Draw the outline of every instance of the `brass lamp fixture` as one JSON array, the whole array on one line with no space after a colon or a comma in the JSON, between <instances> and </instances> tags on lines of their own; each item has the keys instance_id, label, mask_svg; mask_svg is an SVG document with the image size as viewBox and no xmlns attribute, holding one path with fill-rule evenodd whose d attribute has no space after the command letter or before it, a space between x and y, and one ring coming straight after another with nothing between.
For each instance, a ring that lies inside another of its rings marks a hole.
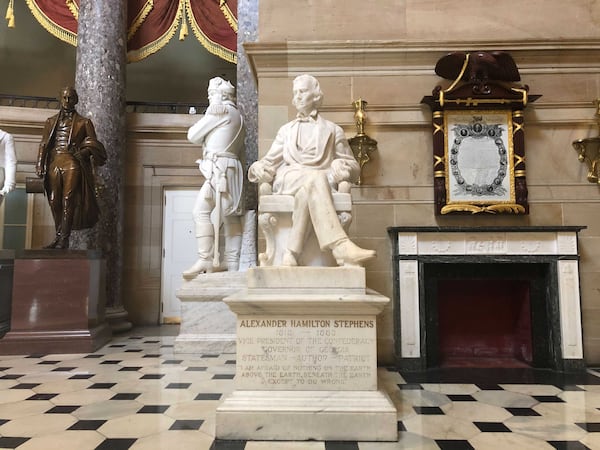
<instances>
[{"instance_id":1,"label":"brass lamp fixture","mask_svg":"<svg viewBox=\"0 0 600 450\"><path fill-rule=\"evenodd\" d=\"M355 110L354 116L357 129L357 134L353 137L349 139L349 143L354 155L360 166L360 175L357 184L362 185L362 169L365 164L370 161L370 154L377 149L377 141L365 134L364 129L367 116L365 110L367 102L360 98L352 103Z\"/></svg>"},{"instance_id":2,"label":"brass lamp fixture","mask_svg":"<svg viewBox=\"0 0 600 450\"><path fill-rule=\"evenodd\" d=\"M574 148L578 153L578 158L581 163L585 162L589 168L587 179L590 183L595 183L600 184L600 136L576 140L572 144ZM598 119L598 125L600 128L600 99L595 101L596 109L596 116Z\"/></svg>"}]
</instances>

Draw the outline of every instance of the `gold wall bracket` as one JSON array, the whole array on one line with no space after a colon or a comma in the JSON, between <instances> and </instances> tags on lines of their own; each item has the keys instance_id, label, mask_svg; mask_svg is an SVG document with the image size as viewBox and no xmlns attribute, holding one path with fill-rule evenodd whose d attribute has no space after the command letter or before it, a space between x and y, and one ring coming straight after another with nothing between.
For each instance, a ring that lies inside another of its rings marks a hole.
<instances>
[{"instance_id":1,"label":"gold wall bracket","mask_svg":"<svg viewBox=\"0 0 600 450\"><path fill-rule=\"evenodd\" d=\"M362 185L362 176L363 166L371 160L370 154L377 149L377 141L368 136L364 131L367 116L365 110L367 102L360 98L352 103L355 110L354 118L357 130L357 134L353 137L349 139L349 143L354 155L360 166L360 175L357 184Z\"/></svg>"},{"instance_id":2,"label":"gold wall bracket","mask_svg":"<svg viewBox=\"0 0 600 450\"><path fill-rule=\"evenodd\" d=\"M582 163L587 163L588 169L587 180L591 183L600 184L600 136L595 137L580 139L573 141L572 145L578 154L578 160ZM596 108L596 116L600 130L600 98L594 101Z\"/></svg>"}]
</instances>

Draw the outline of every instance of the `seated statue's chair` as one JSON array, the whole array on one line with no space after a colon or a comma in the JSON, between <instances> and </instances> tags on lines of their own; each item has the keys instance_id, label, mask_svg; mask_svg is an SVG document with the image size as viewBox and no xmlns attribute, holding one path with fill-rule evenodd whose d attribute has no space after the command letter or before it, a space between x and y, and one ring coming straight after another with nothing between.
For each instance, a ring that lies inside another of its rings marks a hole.
<instances>
[{"instance_id":1,"label":"seated statue's chair","mask_svg":"<svg viewBox=\"0 0 600 450\"><path fill-rule=\"evenodd\" d=\"M294 207L294 196L290 195L272 194L272 186L267 183L260 183L259 189L258 224L265 238L265 251L258 255L259 265L264 267L281 265L282 260L292 223L292 214ZM319 247L312 228L305 240L306 246L303 252L299 257L298 264L304 266L337 266L336 262L332 255L330 250L322 251ZM341 182L338 187L338 191L332 194L334 205L341 224L346 232L352 220L352 204L350 190L351 186L350 182Z\"/></svg>"}]
</instances>

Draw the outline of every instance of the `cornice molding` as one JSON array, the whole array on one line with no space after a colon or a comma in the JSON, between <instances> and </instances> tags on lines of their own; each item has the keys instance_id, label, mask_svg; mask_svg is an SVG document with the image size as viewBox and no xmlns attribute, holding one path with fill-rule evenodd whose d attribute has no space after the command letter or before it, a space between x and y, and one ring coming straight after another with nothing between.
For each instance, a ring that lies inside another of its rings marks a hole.
<instances>
[{"instance_id":1,"label":"cornice molding","mask_svg":"<svg viewBox=\"0 0 600 450\"><path fill-rule=\"evenodd\" d=\"M588 73L597 73L600 66L600 39L572 40L550 41L543 40L507 41L329 41L252 42L243 44L255 78L291 76L307 72L320 76L358 75L419 74L434 75L434 66L440 57L452 51L495 50L504 50L510 52L517 64L521 73L528 74L553 72Z\"/></svg>"}]
</instances>

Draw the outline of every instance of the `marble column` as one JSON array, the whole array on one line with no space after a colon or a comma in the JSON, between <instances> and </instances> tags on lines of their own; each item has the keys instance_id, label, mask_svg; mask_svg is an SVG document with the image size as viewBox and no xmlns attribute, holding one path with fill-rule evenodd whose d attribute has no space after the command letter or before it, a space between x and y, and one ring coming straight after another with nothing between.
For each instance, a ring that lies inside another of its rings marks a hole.
<instances>
[{"instance_id":1,"label":"marble column","mask_svg":"<svg viewBox=\"0 0 600 450\"><path fill-rule=\"evenodd\" d=\"M245 141L245 174L250 164L257 160L258 152L258 97L256 83L254 79L242 43L256 41L258 36L258 0L238 0L237 69L237 104L244 119L246 136ZM245 232L245 236L252 236L252 239L244 239L240 261L240 269L256 266L256 214L247 214L246 221L252 220L252 224L246 224L245 229L252 228L253 233ZM245 178L245 209L257 211L257 189L255 184L249 183Z\"/></svg>"},{"instance_id":2,"label":"marble column","mask_svg":"<svg viewBox=\"0 0 600 450\"><path fill-rule=\"evenodd\" d=\"M114 332L129 330L132 326L127 320L127 313L122 305L123 229L124 205L123 200L123 179L126 145L126 97L125 93L126 59L126 34L127 0L81 0L79 7L78 37L75 84L79 97L78 112L93 121L99 139L105 146L108 158L106 164L98 169L98 174L101 181L99 196L101 215L99 222L90 233L79 237L78 245L85 248L91 246L101 250L107 264L106 300L107 306L106 317Z\"/></svg>"}]
</instances>

